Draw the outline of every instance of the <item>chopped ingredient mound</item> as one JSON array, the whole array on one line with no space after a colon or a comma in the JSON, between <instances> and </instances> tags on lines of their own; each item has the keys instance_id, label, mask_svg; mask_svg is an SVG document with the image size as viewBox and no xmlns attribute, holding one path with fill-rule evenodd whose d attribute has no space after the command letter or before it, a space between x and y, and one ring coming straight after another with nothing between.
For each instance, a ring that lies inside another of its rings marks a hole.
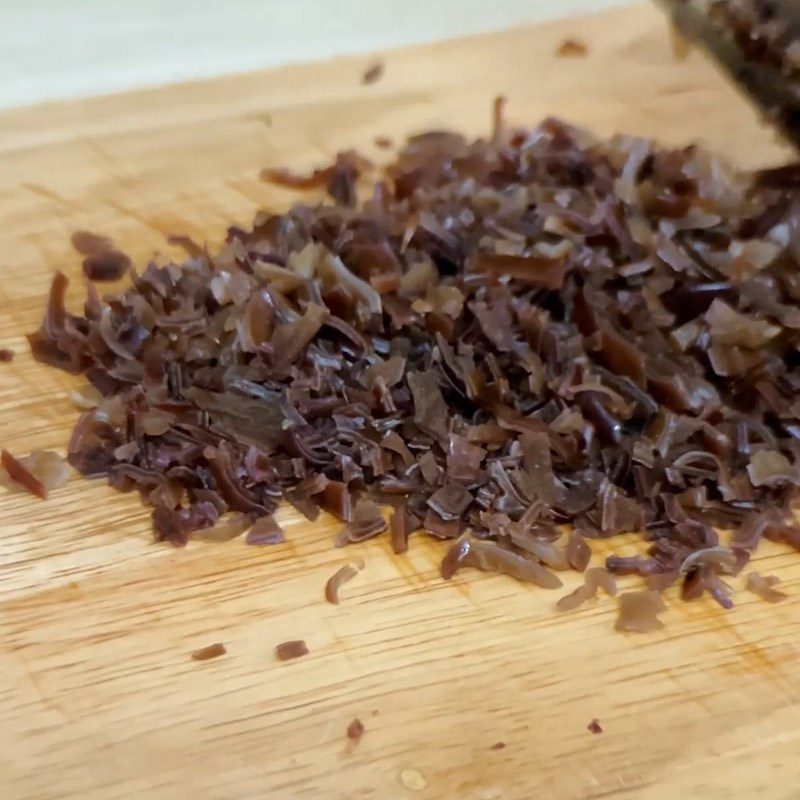
<instances>
[{"instance_id":1,"label":"chopped ingredient mound","mask_svg":"<svg viewBox=\"0 0 800 800\"><path fill-rule=\"evenodd\" d=\"M562 586L557 570L586 570L590 554L583 540L639 531L648 553L606 559L608 572L645 577L649 592L621 597L620 628L658 628L659 591L680 580L686 600L706 593L728 608L732 591L717 573L739 573L764 536L800 549L800 529L788 520L800 486L800 270L800 169L792 165L745 175L696 146L667 148L627 135L603 141L553 118L533 130L513 130L504 123L498 98L490 137L472 141L455 132L433 131L412 137L383 174L367 181L372 165L352 150L306 175L271 167L263 176L291 187L327 191L327 201L297 203L285 213L258 213L250 229L232 227L215 255L189 242L187 261L132 269L128 289L101 298L91 284L82 314L64 308L67 279L56 274L42 327L28 338L36 359L89 379L68 451L69 463L87 477L103 477L122 492L136 489L151 508L156 538L180 545L230 511L260 521L247 540L254 545L280 542L284 536L270 515L286 499L310 520L327 510L344 524L338 545L381 535L388 525L378 505L392 505L391 546L402 553L415 530L451 542L441 573L448 578L463 566L504 573L549 589ZM594 572L567 607L583 602L608 581ZM85 233L76 242L90 255L111 245ZM717 526L734 529L732 547L719 549ZM572 523L573 535L559 541L562 523Z\"/></svg>"}]
</instances>

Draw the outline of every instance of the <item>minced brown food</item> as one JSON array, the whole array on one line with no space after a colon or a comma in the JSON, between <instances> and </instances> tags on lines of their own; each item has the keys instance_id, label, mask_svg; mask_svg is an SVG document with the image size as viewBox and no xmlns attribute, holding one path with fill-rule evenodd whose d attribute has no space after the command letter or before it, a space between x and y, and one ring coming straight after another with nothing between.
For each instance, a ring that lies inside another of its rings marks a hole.
<instances>
[{"instance_id":1,"label":"minced brown food","mask_svg":"<svg viewBox=\"0 0 800 800\"><path fill-rule=\"evenodd\" d=\"M706 591L726 606L731 596L718 573L740 571L765 535L800 549L800 530L787 520L798 493L800 442L800 224L797 167L743 174L696 146L665 148L628 135L603 141L553 118L532 130L510 130L497 102L492 136L474 142L455 132L436 131L412 137L384 172L368 180L370 163L350 150L306 177L273 167L263 175L290 187L326 187L327 202L299 202L284 214L260 212L250 228L230 227L225 245L213 255L189 242L186 261L131 269L128 289L102 300L91 286L82 314L64 309L65 277L56 274L44 322L29 341L37 359L88 378L102 398L79 417L68 450L69 462L87 477L104 478L121 491L136 489L152 508L156 537L179 545L229 511L263 519L253 543L279 542L283 536L270 516L284 498L310 519L327 510L346 522L339 544L380 535L387 527L377 504L393 504L392 547L402 553L415 530L455 542L442 566L447 578L463 565L501 572L554 589L562 584L553 570L587 568L584 540L638 530L646 541L647 555L607 559L609 572L645 576L652 592L682 580L692 595ZM716 525L735 529L729 556L720 557ZM562 538L561 523L571 523L575 534ZM713 549L714 557L686 558Z\"/></svg>"}]
</instances>

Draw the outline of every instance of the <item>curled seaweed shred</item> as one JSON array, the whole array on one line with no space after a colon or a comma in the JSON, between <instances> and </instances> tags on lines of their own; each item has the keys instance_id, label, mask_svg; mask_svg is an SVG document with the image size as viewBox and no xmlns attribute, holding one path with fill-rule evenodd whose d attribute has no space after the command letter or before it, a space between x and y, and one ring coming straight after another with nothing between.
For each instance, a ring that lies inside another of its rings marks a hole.
<instances>
[{"instance_id":1,"label":"curled seaweed shred","mask_svg":"<svg viewBox=\"0 0 800 800\"><path fill-rule=\"evenodd\" d=\"M466 533L450 546L445 554L440 566L440 571L441 577L445 580L450 580L453 576L464 563L469 552L470 548L470 541Z\"/></svg>"},{"instance_id":2,"label":"curled seaweed shred","mask_svg":"<svg viewBox=\"0 0 800 800\"><path fill-rule=\"evenodd\" d=\"M511 128L498 97L489 136L472 141L453 131L432 131L412 137L373 181L368 160L349 150L307 175L270 167L263 178L293 189L317 188L327 194L319 203L298 202L283 213L259 213L249 228L233 226L217 253L185 241L186 261L131 268L127 287L101 298L91 283L81 314L66 310L67 277L55 274L41 327L28 338L35 359L85 377L90 387L74 396L82 410L67 451L69 463L87 477L103 477L119 490L137 490L150 507L157 538L181 545L195 532L223 524L229 511L255 521L247 540L255 545L282 539L271 516L284 499L310 519L329 511L346 525L339 544L366 540L387 528L379 505L392 504L391 548L403 553L413 529L450 541L441 572L447 577L464 567L501 572L554 589L561 582L551 570L588 568L587 539L633 533L648 549L643 555L607 558L608 573L638 575L659 589L680 581L686 598L705 593L728 606L731 594L719 573L739 572L765 536L800 550L800 529L788 519L798 498L800 443L800 283L792 264L800 252L796 168L744 174L697 146L672 148L625 135L602 140L552 117L531 131ZM72 239L86 259L116 250L105 238L79 231ZM718 526L735 530L730 554L719 551ZM559 540L560 524L572 524L574 533Z\"/></svg>"},{"instance_id":3,"label":"curled seaweed shred","mask_svg":"<svg viewBox=\"0 0 800 800\"><path fill-rule=\"evenodd\" d=\"M679 574L685 574L702 567L709 568L715 571L731 573L736 565L736 553L730 548L716 545L711 547L695 551L686 556L679 568Z\"/></svg>"},{"instance_id":4,"label":"curled seaweed shred","mask_svg":"<svg viewBox=\"0 0 800 800\"><path fill-rule=\"evenodd\" d=\"M559 588L562 584L561 580L552 572L536 560L527 558L495 542L482 540L467 535L459 539L446 554L441 570L442 576L447 580L462 566L471 566L483 571L500 573L524 582L533 583L543 588L552 589Z\"/></svg>"},{"instance_id":5,"label":"curled seaweed shred","mask_svg":"<svg viewBox=\"0 0 800 800\"><path fill-rule=\"evenodd\" d=\"M285 168L277 167L269 167L262 170L260 174L260 179L286 188L297 189L309 189L326 186L332 174L332 167L318 168L307 174L301 174Z\"/></svg>"},{"instance_id":6,"label":"curled seaweed shred","mask_svg":"<svg viewBox=\"0 0 800 800\"><path fill-rule=\"evenodd\" d=\"M349 564L343 566L339 569L330 577L326 583L324 592L326 600L330 603L335 604L339 604L340 600L339 595L339 590L341 586L354 578L358 574L359 569Z\"/></svg>"}]
</instances>

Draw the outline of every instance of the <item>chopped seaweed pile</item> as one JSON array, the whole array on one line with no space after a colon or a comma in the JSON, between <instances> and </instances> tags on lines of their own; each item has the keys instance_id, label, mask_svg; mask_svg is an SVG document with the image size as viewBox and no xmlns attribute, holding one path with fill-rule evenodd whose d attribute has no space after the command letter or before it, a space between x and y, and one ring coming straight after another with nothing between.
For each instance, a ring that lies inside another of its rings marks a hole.
<instances>
[{"instance_id":1,"label":"chopped seaweed pile","mask_svg":"<svg viewBox=\"0 0 800 800\"><path fill-rule=\"evenodd\" d=\"M646 556L607 558L609 573L643 575L655 592L681 579L686 598L708 591L725 606L731 599L719 574L740 572L763 536L800 548L800 529L789 522L800 479L800 271L800 168L790 166L744 175L696 146L665 149L645 140L620 135L606 142L552 118L530 131L507 128L497 102L492 136L474 141L447 131L413 136L381 176L369 179L370 163L351 150L305 177L284 169L265 170L263 178L296 188L324 187L328 201L296 204L284 214L259 212L250 230L233 227L216 255L179 236L188 260L131 270L127 289L101 298L91 282L82 315L65 310L66 277L56 274L42 328L29 339L38 360L86 377L92 386L68 448L68 462L87 477L104 477L120 491L136 489L150 506L157 539L180 544L230 511L261 522L254 543L280 542L282 535L271 515L284 499L312 521L325 509L346 523L338 543L363 541L388 529L378 505L393 504L392 547L402 553L415 530L453 542L441 568L446 577L465 564L557 589L559 569L586 569L590 555L584 539L639 531L649 544ZM108 240L81 233L89 278L115 278L128 261ZM721 547L716 527L734 529L730 546ZM570 604L597 591L596 575ZM649 593L651 613L661 608Z\"/></svg>"}]
</instances>

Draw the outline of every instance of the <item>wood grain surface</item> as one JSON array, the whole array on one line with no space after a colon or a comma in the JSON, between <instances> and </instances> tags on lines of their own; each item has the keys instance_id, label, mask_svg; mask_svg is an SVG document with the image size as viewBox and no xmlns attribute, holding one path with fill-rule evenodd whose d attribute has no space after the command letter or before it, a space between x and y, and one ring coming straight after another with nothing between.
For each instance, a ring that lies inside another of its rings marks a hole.
<instances>
[{"instance_id":1,"label":"wood grain surface","mask_svg":"<svg viewBox=\"0 0 800 800\"><path fill-rule=\"evenodd\" d=\"M22 494L0 493L0 798L100 798L451 798L461 800L725 798L783 800L800 797L800 665L796 635L800 603L800 557L773 545L761 553L757 569L780 576L791 599L774 607L738 588L736 609L726 613L707 600L682 605L670 592L663 632L639 636L613 633L615 602L604 598L570 615L556 615L554 594L504 578L464 573L446 585L436 575L442 546L417 536L407 557L392 557L385 538L345 551L331 548L336 526L329 518L311 526L284 508L287 544L270 548L194 542L182 551L152 544L147 513L136 498L78 478L43 502ZM676 143L697 138L750 166L786 156L750 110L698 55L675 63L661 19L648 8L630 8L599 16L386 54L384 79L366 88L360 82L366 59L340 60L121 96L8 112L0 116L0 346L16 350L16 361L0 367L0 441L18 455L43 446L63 451L76 413L67 396L75 380L31 361L23 335L37 327L52 271L59 267L75 278L68 300L77 305L84 294L68 235L78 227L109 233L140 260L166 248L165 234L182 232L218 244L228 223L249 221L257 207L283 208L293 196L256 179L264 164L311 166L352 145L374 155L373 138L447 126L475 133L488 131L491 99L498 91L508 95L511 121L531 123L554 113L606 133L624 129ZM325 604L322 585L335 569L358 555L367 561L365 570L343 589L341 606ZM277 642L304 637L312 652L301 660L279 664L272 653ZM586 59L555 59L553 50L567 34L585 39L591 50ZM212 661L192 661L191 650L223 642L228 654ZM348 743L345 728L357 716L367 729L359 745ZM610 544L621 553L633 552L625 538ZM593 717L600 718L603 734L586 731Z\"/></svg>"}]
</instances>

